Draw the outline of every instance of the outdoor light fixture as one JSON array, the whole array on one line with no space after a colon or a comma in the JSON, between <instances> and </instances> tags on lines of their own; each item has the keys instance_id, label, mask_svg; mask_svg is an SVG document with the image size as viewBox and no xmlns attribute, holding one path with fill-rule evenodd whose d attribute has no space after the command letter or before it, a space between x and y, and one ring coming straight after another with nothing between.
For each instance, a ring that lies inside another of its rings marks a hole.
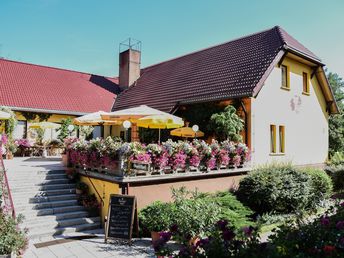
<instances>
[{"instance_id":1,"label":"outdoor light fixture","mask_svg":"<svg viewBox=\"0 0 344 258\"><path fill-rule=\"evenodd\" d=\"M126 119L123 123L123 127L124 127L126 131L125 134L125 141L128 142L128 130L131 126L131 122L127 120Z\"/></svg>"},{"instance_id":2,"label":"outdoor light fixture","mask_svg":"<svg viewBox=\"0 0 344 258\"><path fill-rule=\"evenodd\" d=\"M127 120L126 119L123 123L123 127L127 130L131 127L131 122Z\"/></svg>"},{"instance_id":3,"label":"outdoor light fixture","mask_svg":"<svg viewBox=\"0 0 344 258\"><path fill-rule=\"evenodd\" d=\"M198 125L194 125L193 124L192 129L196 134L198 132L199 128L199 126Z\"/></svg>"}]
</instances>

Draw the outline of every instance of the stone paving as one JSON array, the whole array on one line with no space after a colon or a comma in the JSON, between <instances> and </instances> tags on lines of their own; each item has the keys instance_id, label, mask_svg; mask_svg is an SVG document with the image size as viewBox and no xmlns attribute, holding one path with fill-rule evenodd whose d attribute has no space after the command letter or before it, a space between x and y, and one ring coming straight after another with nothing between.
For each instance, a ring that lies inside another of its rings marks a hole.
<instances>
[{"instance_id":1,"label":"stone paving","mask_svg":"<svg viewBox=\"0 0 344 258\"><path fill-rule=\"evenodd\" d=\"M38 257L47 258L54 257L52 258L61 257L78 257L82 258L95 257L103 258L110 257L129 257L136 258L151 257L155 257L153 249L151 247L151 243L150 239L134 239L131 246L123 244L111 243L104 243L104 236L101 235L96 238L87 239L81 240L74 240L70 242L61 244L52 245L47 247L37 248L31 243L28 249L24 254L24 258Z\"/></svg>"}]
</instances>

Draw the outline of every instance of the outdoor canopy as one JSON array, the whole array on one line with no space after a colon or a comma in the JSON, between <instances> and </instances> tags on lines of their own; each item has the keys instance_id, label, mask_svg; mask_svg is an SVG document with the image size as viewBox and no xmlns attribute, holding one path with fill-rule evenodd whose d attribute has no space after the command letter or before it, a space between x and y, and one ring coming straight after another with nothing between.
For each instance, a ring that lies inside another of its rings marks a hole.
<instances>
[{"instance_id":1,"label":"outdoor canopy","mask_svg":"<svg viewBox=\"0 0 344 258\"><path fill-rule=\"evenodd\" d=\"M170 132L171 135L174 136L189 138L203 137L204 135L205 134L201 131L194 132L192 128L190 127L183 127L181 128L175 129Z\"/></svg>"},{"instance_id":2,"label":"outdoor canopy","mask_svg":"<svg viewBox=\"0 0 344 258\"><path fill-rule=\"evenodd\" d=\"M102 115L109 114L108 112L100 111L92 113L73 119L73 124L78 125L92 126L103 125L120 125L121 123L121 121L108 120L102 119Z\"/></svg>"},{"instance_id":3,"label":"outdoor canopy","mask_svg":"<svg viewBox=\"0 0 344 258\"><path fill-rule=\"evenodd\" d=\"M0 111L0 120L7 120L12 116L8 113L3 111Z\"/></svg>"}]
</instances>

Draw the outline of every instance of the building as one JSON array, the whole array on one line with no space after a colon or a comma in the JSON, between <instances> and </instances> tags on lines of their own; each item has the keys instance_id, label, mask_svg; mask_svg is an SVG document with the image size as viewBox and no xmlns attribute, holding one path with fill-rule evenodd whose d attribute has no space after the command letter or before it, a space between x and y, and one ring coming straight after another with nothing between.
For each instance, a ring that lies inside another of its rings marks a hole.
<instances>
[{"instance_id":1,"label":"building","mask_svg":"<svg viewBox=\"0 0 344 258\"><path fill-rule=\"evenodd\" d=\"M190 109L197 103L204 103L211 102L220 105L227 105L234 102L239 102L242 108L246 125L244 136L246 142L252 150L252 164L260 164L273 161L289 161L299 165L311 165L322 164L327 160L328 150L328 119L330 114L338 113L338 109L324 70L324 65L318 57L280 27L276 26L270 29L247 36L147 67L140 70L140 52L133 49L126 50L119 55L121 61L119 79L120 87L125 90L117 97L112 110L118 110L144 104L164 111L183 115L183 110Z\"/></svg>"},{"instance_id":2,"label":"building","mask_svg":"<svg viewBox=\"0 0 344 258\"><path fill-rule=\"evenodd\" d=\"M7 106L14 110L18 120L18 124L14 134L14 139L26 137L31 120L38 120L40 116L50 122L61 123L62 119L72 118L101 110L110 110L115 98L119 92L118 79L68 70L13 61L4 59L0 59L0 106ZM94 132L94 136L101 136L101 128L97 127ZM46 134L53 133L53 139L56 135L55 130Z\"/></svg>"}]
</instances>

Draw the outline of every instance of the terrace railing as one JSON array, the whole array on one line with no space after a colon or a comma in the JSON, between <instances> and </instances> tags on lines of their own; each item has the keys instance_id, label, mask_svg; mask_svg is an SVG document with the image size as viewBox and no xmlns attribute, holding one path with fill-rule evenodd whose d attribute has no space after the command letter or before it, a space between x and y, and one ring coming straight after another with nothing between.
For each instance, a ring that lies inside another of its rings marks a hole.
<instances>
[{"instance_id":1,"label":"terrace railing","mask_svg":"<svg viewBox=\"0 0 344 258\"><path fill-rule=\"evenodd\" d=\"M0 178L2 198L3 204L1 204L2 207L4 211L10 213L14 219L16 216L14 205L8 180L2 156L1 149L0 150Z\"/></svg>"}]
</instances>

